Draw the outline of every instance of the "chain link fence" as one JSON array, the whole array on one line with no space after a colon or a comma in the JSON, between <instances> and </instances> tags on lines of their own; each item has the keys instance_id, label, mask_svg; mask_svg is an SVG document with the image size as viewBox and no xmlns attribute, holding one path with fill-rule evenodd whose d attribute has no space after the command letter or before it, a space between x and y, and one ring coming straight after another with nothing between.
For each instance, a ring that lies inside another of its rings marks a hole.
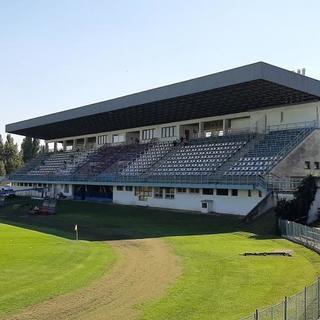
<instances>
[{"instance_id":1,"label":"chain link fence","mask_svg":"<svg viewBox=\"0 0 320 320\"><path fill-rule=\"evenodd\" d=\"M320 277L319 279L303 290L292 296L283 298L283 301L278 304L259 310L257 310L252 314L240 320L316 320L320 319ZM320 230L293 222L284 220L280 220L279 223L280 231L282 236L295 242L305 246L320 253Z\"/></svg>"}]
</instances>

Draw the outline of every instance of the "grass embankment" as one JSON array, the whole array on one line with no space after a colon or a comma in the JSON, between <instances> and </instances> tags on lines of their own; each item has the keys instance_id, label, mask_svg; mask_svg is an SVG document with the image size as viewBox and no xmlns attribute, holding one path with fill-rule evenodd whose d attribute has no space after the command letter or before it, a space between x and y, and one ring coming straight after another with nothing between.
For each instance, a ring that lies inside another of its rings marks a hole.
<instances>
[{"instance_id":1,"label":"grass embankment","mask_svg":"<svg viewBox=\"0 0 320 320\"><path fill-rule=\"evenodd\" d=\"M295 293L314 280L319 273L320 267L320 259L318 255L300 246L274 236L274 219L266 219L249 225L245 224L237 217L195 215L144 208L74 202L60 202L58 209L58 215L53 217L26 217L17 212L10 212L6 209L2 210L2 219L16 223L21 223L37 228L51 228L52 232L72 230L74 224L78 222L81 238L100 240L149 237L161 237L166 240L180 258L184 273L161 300L138 306L144 313L143 319L154 320L167 319L207 319L228 320L237 319L250 313L256 308L279 302L285 296ZM257 252L278 250L293 249L293 257L243 257L243 253L249 251Z\"/></svg>"}]
</instances>

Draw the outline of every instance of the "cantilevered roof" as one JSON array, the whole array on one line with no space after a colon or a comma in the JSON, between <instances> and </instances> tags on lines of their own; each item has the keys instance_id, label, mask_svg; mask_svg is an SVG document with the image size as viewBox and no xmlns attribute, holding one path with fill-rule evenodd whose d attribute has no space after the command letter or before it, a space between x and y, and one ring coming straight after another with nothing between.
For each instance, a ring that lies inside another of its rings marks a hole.
<instances>
[{"instance_id":1,"label":"cantilevered roof","mask_svg":"<svg viewBox=\"0 0 320 320\"><path fill-rule=\"evenodd\" d=\"M49 140L87 134L132 128L220 115L249 111L258 109L320 100L320 81L262 62L256 63L224 71L198 78L145 91L93 104L6 125L6 132Z\"/></svg>"}]
</instances>

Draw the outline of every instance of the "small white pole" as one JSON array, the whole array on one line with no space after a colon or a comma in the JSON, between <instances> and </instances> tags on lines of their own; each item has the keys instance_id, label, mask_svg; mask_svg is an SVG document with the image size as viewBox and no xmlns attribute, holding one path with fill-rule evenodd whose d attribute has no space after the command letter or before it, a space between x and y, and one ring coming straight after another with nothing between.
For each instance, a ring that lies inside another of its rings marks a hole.
<instances>
[{"instance_id":1,"label":"small white pole","mask_svg":"<svg viewBox=\"0 0 320 320\"><path fill-rule=\"evenodd\" d=\"M76 237L76 240L79 240L78 227L77 223L74 228L75 233Z\"/></svg>"}]
</instances>

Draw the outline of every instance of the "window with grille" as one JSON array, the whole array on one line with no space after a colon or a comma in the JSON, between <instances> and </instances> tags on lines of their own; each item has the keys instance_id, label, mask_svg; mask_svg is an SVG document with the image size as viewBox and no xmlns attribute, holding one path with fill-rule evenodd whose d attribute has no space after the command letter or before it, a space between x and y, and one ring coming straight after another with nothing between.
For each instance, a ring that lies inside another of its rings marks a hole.
<instances>
[{"instance_id":1,"label":"window with grille","mask_svg":"<svg viewBox=\"0 0 320 320\"><path fill-rule=\"evenodd\" d=\"M161 137L163 138L174 137L175 135L175 126L172 126L168 127L163 127L161 130Z\"/></svg>"},{"instance_id":2,"label":"window with grille","mask_svg":"<svg viewBox=\"0 0 320 320\"><path fill-rule=\"evenodd\" d=\"M142 133L142 140L150 140L154 138L155 136L155 129L145 129L147 130L143 130Z\"/></svg>"}]
</instances>

